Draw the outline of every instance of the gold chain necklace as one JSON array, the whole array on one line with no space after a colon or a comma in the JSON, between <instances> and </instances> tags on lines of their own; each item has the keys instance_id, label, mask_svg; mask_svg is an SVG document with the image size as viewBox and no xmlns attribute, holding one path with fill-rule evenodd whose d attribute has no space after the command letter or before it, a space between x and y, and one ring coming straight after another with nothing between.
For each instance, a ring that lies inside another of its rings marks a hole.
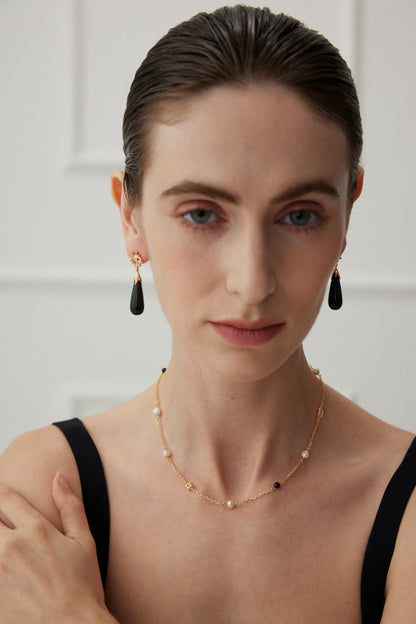
<instances>
[{"instance_id":1,"label":"gold chain necklace","mask_svg":"<svg viewBox=\"0 0 416 624\"><path fill-rule=\"evenodd\" d=\"M203 499L216 505L230 509L243 506L277 490L291 477L292 477L310 455L313 442L320 423L324 415L325 389L319 370L311 368L311 371L319 380L321 387L321 398L316 412L315 421L311 436L306 447L302 452L297 463L281 481L276 481L273 486L265 490L254 496L238 501L229 500L223 501L214 498L199 490L189 481L185 477L175 464L170 450L168 450L162 428L161 421L162 411L160 407L159 396L159 387L161 379L166 370L164 367L155 385L154 406L153 413L155 417L163 452L163 456L171 466L174 471L184 484L187 490L196 494Z\"/></svg>"}]
</instances>

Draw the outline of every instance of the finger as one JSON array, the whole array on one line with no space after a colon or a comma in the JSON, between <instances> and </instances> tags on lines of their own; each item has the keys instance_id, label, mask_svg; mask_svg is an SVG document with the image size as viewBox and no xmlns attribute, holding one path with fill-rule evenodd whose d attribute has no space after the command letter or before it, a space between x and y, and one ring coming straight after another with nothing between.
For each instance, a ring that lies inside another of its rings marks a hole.
<instances>
[{"instance_id":1,"label":"finger","mask_svg":"<svg viewBox=\"0 0 416 624\"><path fill-rule=\"evenodd\" d=\"M10 529L15 529L15 527L11 521L3 514L1 510L0 511L0 525L4 525Z\"/></svg>"},{"instance_id":2,"label":"finger","mask_svg":"<svg viewBox=\"0 0 416 624\"><path fill-rule=\"evenodd\" d=\"M88 520L87 520L83 503L75 494L60 471L58 471L53 479L52 488L52 495L56 506L60 513L63 530L66 536L72 538L81 543L92 540L89 528Z\"/></svg>"},{"instance_id":3,"label":"finger","mask_svg":"<svg viewBox=\"0 0 416 624\"><path fill-rule=\"evenodd\" d=\"M14 529L19 527L22 528L29 525L34 519L38 520L42 516L38 511L19 494L14 490L0 483L0 521L8 527ZM44 522L48 522L46 518Z\"/></svg>"}]
</instances>

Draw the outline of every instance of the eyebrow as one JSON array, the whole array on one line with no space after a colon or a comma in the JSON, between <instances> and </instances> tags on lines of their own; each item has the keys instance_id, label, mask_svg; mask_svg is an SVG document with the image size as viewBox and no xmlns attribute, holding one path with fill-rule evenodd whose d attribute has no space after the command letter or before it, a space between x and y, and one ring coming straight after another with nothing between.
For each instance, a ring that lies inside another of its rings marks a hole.
<instances>
[{"instance_id":1,"label":"eyebrow","mask_svg":"<svg viewBox=\"0 0 416 624\"><path fill-rule=\"evenodd\" d=\"M185 180L169 188L162 193L160 197L163 198L173 196L179 196L188 195L196 193L212 199L225 201L231 203L236 204L240 203L240 197L223 188L213 185L187 180ZM325 180L312 180L307 182L301 183L289 188L271 199L270 204L275 204L287 201L293 200L309 193L315 192L327 195L336 199L340 198L340 194L336 187Z\"/></svg>"},{"instance_id":2,"label":"eyebrow","mask_svg":"<svg viewBox=\"0 0 416 624\"><path fill-rule=\"evenodd\" d=\"M315 180L303 183L290 188L289 188L276 196L271 200L271 203L277 203L292 200L309 193L315 192L327 195L334 198L338 199L340 198L340 194L336 187L325 180Z\"/></svg>"},{"instance_id":3,"label":"eyebrow","mask_svg":"<svg viewBox=\"0 0 416 624\"><path fill-rule=\"evenodd\" d=\"M239 202L239 197L220 187L208 184L185 180L182 182L169 188L162 193L160 197L162 198L172 196L179 196L192 194L194 193L203 195L212 199L221 200L231 203L238 204Z\"/></svg>"}]
</instances>

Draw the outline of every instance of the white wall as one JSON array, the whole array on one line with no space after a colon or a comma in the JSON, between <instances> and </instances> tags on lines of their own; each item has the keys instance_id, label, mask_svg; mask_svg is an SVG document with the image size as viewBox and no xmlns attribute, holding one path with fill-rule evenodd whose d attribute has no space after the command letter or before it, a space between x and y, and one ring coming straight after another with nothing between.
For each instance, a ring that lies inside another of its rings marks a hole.
<instances>
[{"instance_id":1,"label":"white wall","mask_svg":"<svg viewBox=\"0 0 416 624\"><path fill-rule=\"evenodd\" d=\"M0 450L18 433L62 418L89 413L121 401L152 383L169 354L169 331L160 314L149 272L145 270L146 314L136 319L130 315L128 306L133 270L125 255L117 214L109 195L109 175L114 167L122 167L121 122L125 99L133 74L150 45L174 24L200 10L212 10L223 3L217 0L117 0L0 0L1 97L0 102L1 167L0 292L1 397ZM415 0L270 0L269 7L291 13L326 34L340 48L354 69L361 96L365 136L366 187L352 217L349 245L341 264L345 305L338 313L325 308L306 344L311 363L320 367L327 382L354 397L359 403L386 420L415 429L413 386L415 363L416 264L413 239L416 228L414 197L416 126L414 115L416 39L412 28L416 20Z\"/></svg>"}]
</instances>

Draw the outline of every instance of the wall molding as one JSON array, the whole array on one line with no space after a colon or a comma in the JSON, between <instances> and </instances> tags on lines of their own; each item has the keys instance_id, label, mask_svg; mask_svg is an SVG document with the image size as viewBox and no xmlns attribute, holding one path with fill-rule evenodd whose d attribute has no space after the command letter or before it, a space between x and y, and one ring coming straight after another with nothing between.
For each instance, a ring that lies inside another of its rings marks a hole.
<instances>
[{"instance_id":1,"label":"wall molding","mask_svg":"<svg viewBox=\"0 0 416 624\"><path fill-rule=\"evenodd\" d=\"M343 55L347 61L352 72L355 82L359 83L361 63L361 37L362 33L361 28L361 4L362 0L341 0L339 3L339 21L342 26L343 37L339 44Z\"/></svg>"},{"instance_id":2,"label":"wall molding","mask_svg":"<svg viewBox=\"0 0 416 624\"><path fill-rule=\"evenodd\" d=\"M125 289L131 284L130 277L120 273L96 272L59 271L15 269L0 270L0 287L12 289L20 289L26 287L56 289L90 289L103 291ZM348 274L344 272L342 276L342 287L351 292L370 294L392 294L402 296L416 296L416 279L415 275L397 274L383 275L375 273ZM153 278L148 268L142 275L146 288L155 289Z\"/></svg>"},{"instance_id":3,"label":"wall molding","mask_svg":"<svg viewBox=\"0 0 416 624\"><path fill-rule=\"evenodd\" d=\"M83 102L83 91L85 87L85 78L83 66L83 57L85 49L86 24L84 18L85 0L69 0L69 13L68 17L69 31L69 81L68 104L69 125L67 142L68 146L67 151L66 170L70 172L81 172L85 173L96 172L108 173L108 170L118 169L124 161L122 151L104 152L91 150L85 147L82 128L85 120L85 114Z\"/></svg>"},{"instance_id":4,"label":"wall molding","mask_svg":"<svg viewBox=\"0 0 416 624\"><path fill-rule=\"evenodd\" d=\"M85 0L68 0L69 4L68 22L69 26L69 59L70 81L68 98L69 131L66 167L67 172L84 173L106 173L110 170L121 168L124 159L122 150L118 151L103 152L86 148L83 135L83 124L85 120L85 114L83 100L83 91L85 87L84 63L83 58L85 50L86 25L84 17L85 7ZM361 43L361 30L360 23L361 9L360 0L340 0L339 5L339 19L341 36L338 45L342 48L342 52L348 61L356 82L359 84Z\"/></svg>"},{"instance_id":5,"label":"wall molding","mask_svg":"<svg viewBox=\"0 0 416 624\"><path fill-rule=\"evenodd\" d=\"M110 385L106 384L87 384L75 381L72 383L62 383L58 389L57 396L57 411L60 415L61 420L73 418L83 418L89 414L100 413L121 404L143 388L137 389L137 384L123 385L116 383Z\"/></svg>"}]
</instances>

